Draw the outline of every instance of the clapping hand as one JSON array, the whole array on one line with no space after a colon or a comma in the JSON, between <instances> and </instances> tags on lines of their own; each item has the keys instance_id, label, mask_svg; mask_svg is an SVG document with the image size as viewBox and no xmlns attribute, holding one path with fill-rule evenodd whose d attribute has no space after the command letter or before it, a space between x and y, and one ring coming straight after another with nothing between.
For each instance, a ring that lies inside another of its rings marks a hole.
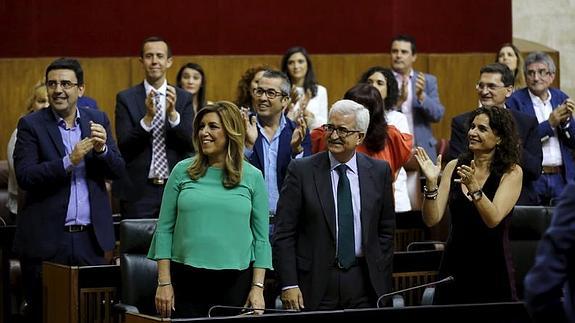
<instances>
[{"instance_id":1,"label":"clapping hand","mask_svg":"<svg viewBox=\"0 0 575 323\"><path fill-rule=\"evenodd\" d=\"M437 183L441 170L441 157L442 159L441 153L437 158L435 166L426 152L422 147L417 147L414 155L419 165L421 170L426 178L428 182L433 182Z\"/></svg>"}]
</instances>

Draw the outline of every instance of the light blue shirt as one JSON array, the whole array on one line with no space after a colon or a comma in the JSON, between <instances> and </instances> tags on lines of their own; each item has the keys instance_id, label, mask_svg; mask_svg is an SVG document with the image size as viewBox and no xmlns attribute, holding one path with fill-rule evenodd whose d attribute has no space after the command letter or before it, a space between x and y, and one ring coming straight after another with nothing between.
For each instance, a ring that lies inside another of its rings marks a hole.
<instances>
[{"instance_id":1,"label":"light blue shirt","mask_svg":"<svg viewBox=\"0 0 575 323\"><path fill-rule=\"evenodd\" d=\"M86 225L91 223L90 212L89 192L86 177L86 169L84 160L82 159L79 164L74 166L70 160L70 156L75 146L81 139L81 130L79 122L80 118L80 113L77 109L74 125L68 129L65 120L56 114L58 127L65 149L66 155L63 159L63 165L67 172L71 175L70 186L70 198L69 198L65 225Z\"/></svg>"},{"instance_id":2,"label":"light blue shirt","mask_svg":"<svg viewBox=\"0 0 575 323\"><path fill-rule=\"evenodd\" d=\"M347 165L347 169L346 173L349 181L352 197L352 203L354 222L354 231L355 253L358 258L363 256L362 246L361 243L362 239L361 220L360 213L361 215L361 200L359 184L358 171L356 156L357 156L355 152L353 156L349 161L345 163ZM334 200L335 212L335 223L338 223L337 200L337 188L339 179L339 175L336 169L341 163L334 158L331 153L328 153L330 161L330 172L332 184L332 191ZM337 242L338 228L336 224L336 240Z\"/></svg>"},{"instance_id":3,"label":"light blue shirt","mask_svg":"<svg viewBox=\"0 0 575 323\"><path fill-rule=\"evenodd\" d=\"M280 124L270 141L263 133L263 128L259 121L257 123L259 134L262 138L262 149L264 157L264 177L268 192L268 197L270 212L270 214L275 215L279 196L279 189L277 183L277 159L279 148L280 135L286 124L286 119L282 112L280 120Z\"/></svg>"}]
</instances>

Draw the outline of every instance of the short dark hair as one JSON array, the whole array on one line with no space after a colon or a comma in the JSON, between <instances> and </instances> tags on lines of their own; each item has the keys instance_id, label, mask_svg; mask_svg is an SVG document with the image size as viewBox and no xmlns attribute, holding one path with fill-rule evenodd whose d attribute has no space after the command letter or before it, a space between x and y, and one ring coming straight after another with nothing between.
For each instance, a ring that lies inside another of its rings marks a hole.
<instances>
[{"instance_id":1,"label":"short dark hair","mask_svg":"<svg viewBox=\"0 0 575 323\"><path fill-rule=\"evenodd\" d=\"M312 62L306 49L302 47L297 46L289 48L283 56L281 62L281 71L290 77L290 81L292 81L288 71L288 61L291 56L297 53L301 53L305 57L307 65L307 71L304 80L303 86L305 91L310 90L313 98L317 95L317 82Z\"/></svg>"},{"instance_id":2,"label":"short dark hair","mask_svg":"<svg viewBox=\"0 0 575 323\"><path fill-rule=\"evenodd\" d=\"M71 58L58 58L49 65L46 70L45 76L46 82L48 78L48 74L50 71L59 69L72 70L75 74L77 81L78 85L84 85L84 79L83 70L78 60Z\"/></svg>"},{"instance_id":3,"label":"short dark hair","mask_svg":"<svg viewBox=\"0 0 575 323\"><path fill-rule=\"evenodd\" d=\"M262 78L281 79L282 81L281 85L280 86L280 91L281 89L283 95L288 96L290 95L291 87L291 83L287 75L284 73L280 71L274 70L265 70L264 75L263 73Z\"/></svg>"},{"instance_id":4,"label":"short dark hair","mask_svg":"<svg viewBox=\"0 0 575 323\"><path fill-rule=\"evenodd\" d=\"M480 70L480 75L484 73L492 73L499 74L501 75L501 79L503 83L506 87L515 85L514 84L514 77L513 73L509 68L507 65L500 63L493 63L483 66Z\"/></svg>"},{"instance_id":5,"label":"short dark hair","mask_svg":"<svg viewBox=\"0 0 575 323\"><path fill-rule=\"evenodd\" d=\"M153 42L163 42L166 44L167 48L167 53L168 57L172 57L172 51L170 46L167 41L163 38L158 36L152 36L147 38L142 42L140 54L141 55L139 56L143 58L144 52L144 47L146 43Z\"/></svg>"},{"instance_id":6,"label":"short dark hair","mask_svg":"<svg viewBox=\"0 0 575 323\"><path fill-rule=\"evenodd\" d=\"M391 44L396 41L400 41L409 42L411 45L412 56L416 54L416 42L414 37L410 35L405 34L401 34L396 36L392 39Z\"/></svg>"},{"instance_id":7,"label":"short dark hair","mask_svg":"<svg viewBox=\"0 0 575 323\"><path fill-rule=\"evenodd\" d=\"M358 83L368 83L368 78L374 74L379 72L383 75L386 81L387 85L387 95L384 101L384 109L389 110L393 108L396 104L399 96L399 93L397 81L391 70L380 66L375 66L370 68L362 74Z\"/></svg>"},{"instance_id":8,"label":"short dark hair","mask_svg":"<svg viewBox=\"0 0 575 323\"><path fill-rule=\"evenodd\" d=\"M385 119L384 108L384 103L378 90L374 87L365 83L359 83L347 91L344 95L344 99L352 100L364 106L369 112L369 125L363 142L365 146L369 151L376 152L383 150L385 146L388 137L387 130L387 123Z\"/></svg>"},{"instance_id":9,"label":"short dark hair","mask_svg":"<svg viewBox=\"0 0 575 323\"><path fill-rule=\"evenodd\" d=\"M205 73L201 65L196 63L190 62L183 65L179 70L176 77L176 83L177 87L182 88L182 84L181 80L184 70L187 68L195 70L199 72L202 78L200 86L196 95L197 95L199 107L196 107L198 110L204 107L206 100L205 96L206 88L206 80Z\"/></svg>"}]
</instances>

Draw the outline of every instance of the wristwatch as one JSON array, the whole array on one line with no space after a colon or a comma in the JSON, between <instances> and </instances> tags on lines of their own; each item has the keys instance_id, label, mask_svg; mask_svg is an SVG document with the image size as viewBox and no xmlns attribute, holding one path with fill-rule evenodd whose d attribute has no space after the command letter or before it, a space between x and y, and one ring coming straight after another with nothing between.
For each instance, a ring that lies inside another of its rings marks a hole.
<instances>
[{"instance_id":1,"label":"wristwatch","mask_svg":"<svg viewBox=\"0 0 575 323\"><path fill-rule=\"evenodd\" d=\"M472 192L468 192L467 195L474 201L478 201L482 198L483 194L482 190L480 188L479 190Z\"/></svg>"}]
</instances>

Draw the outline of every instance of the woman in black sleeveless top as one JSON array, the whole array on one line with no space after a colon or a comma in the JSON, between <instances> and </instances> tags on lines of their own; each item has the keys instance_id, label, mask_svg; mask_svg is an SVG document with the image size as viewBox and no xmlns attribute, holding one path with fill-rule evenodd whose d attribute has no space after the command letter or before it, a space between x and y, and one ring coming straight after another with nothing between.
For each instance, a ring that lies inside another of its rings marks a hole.
<instances>
[{"instance_id":1,"label":"woman in black sleeveless top","mask_svg":"<svg viewBox=\"0 0 575 323\"><path fill-rule=\"evenodd\" d=\"M468 151L446 165L438 187L438 180L441 169L441 158L435 166L422 148L416 150L416 158L426 179L425 196L422 213L425 225L432 226L440 222L448 202L451 216L450 233L440 270L440 276L445 277L451 275L456 279L452 282L437 288L435 300L439 304L499 302L516 300L515 288L508 236L508 228L512 210L520 194L522 179L522 168L518 165L520 158L519 142L513 119L508 110L496 107L480 107L471 114L469 123L468 140Z\"/></svg>"}]
</instances>

